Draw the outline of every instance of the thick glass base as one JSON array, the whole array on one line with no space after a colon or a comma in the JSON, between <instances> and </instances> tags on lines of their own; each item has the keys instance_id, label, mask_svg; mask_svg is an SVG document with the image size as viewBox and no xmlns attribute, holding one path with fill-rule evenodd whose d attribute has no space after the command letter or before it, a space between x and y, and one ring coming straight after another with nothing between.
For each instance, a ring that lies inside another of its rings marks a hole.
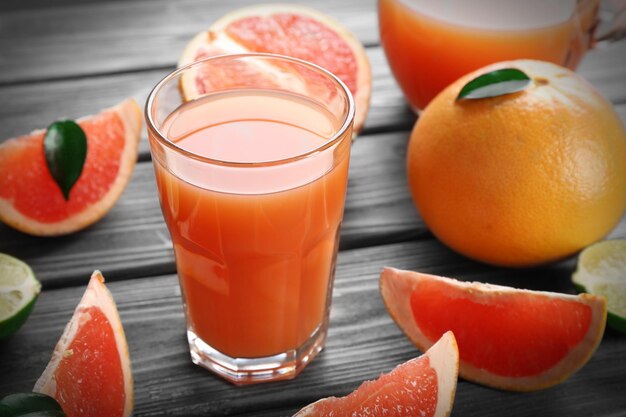
<instances>
[{"instance_id":1,"label":"thick glass base","mask_svg":"<svg viewBox=\"0 0 626 417\"><path fill-rule=\"evenodd\" d=\"M270 356L255 358L233 358L214 349L203 341L192 331L188 329L187 334L193 363L209 370L236 385L241 385L290 379L295 378L304 368L324 347L327 331L327 319L303 345L296 349Z\"/></svg>"}]
</instances>

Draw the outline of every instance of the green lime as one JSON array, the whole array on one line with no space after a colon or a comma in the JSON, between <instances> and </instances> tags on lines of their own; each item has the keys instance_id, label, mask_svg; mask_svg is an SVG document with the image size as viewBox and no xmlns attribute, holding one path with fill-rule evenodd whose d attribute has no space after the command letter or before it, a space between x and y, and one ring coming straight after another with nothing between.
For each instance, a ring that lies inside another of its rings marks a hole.
<instances>
[{"instance_id":1,"label":"green lime","mask_svg":"<svg viewBox=\"0 0 626 417\"><path fill-rule=\"evenodd\" d=\"M29 266L23 262L15 258L5 254L0 253L0 340L5 339L14 333L25 322L33 307L41 289L41 285L35 277L33 272Z\"/></svg>"},{"instance_id":2,"label":"green lime","mask_svg":"<svg viewBox=\"0 0 626 417\"><path fill-rule=\"evenodd\" d=\"M579 291L604 296L607 301L608 316L607 321L608 325L617 330L626 333L626 239L616 239L603 241L592 245L583 250L579 256L577 269L572 277L573 282Z\"/></svg>"}]
</instances>

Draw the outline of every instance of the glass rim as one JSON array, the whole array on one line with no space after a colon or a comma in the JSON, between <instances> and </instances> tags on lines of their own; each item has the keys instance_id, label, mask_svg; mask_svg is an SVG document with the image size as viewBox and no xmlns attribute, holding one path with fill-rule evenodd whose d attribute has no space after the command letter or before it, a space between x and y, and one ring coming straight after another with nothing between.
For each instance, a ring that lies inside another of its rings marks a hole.
<instances>
[{"instance_id":1,"label":"glass rim","mask_svg":"<svg viewBox=\"0 0 626 417\"><path fill-rule=\"evenodd\" d=\"M259 167L280 165L308 158L333 146L343 138L348 128L353 122L355 114L355 104L352 94L343 81L334 74L319 65L300 59L278 54L262 53L239 53L218 55L199 60L176 69L172 71L159 81L149 94L144 111L147 123L147 128L153 132L159 143L184 156L202 162L213 164L243 168L248 167ZM288 61L304 66L324 75L334 81L343 92L348 102L348 109L340 128L323 144L309 151L290 157L260 162L243 162L222 160L203 156L185 149L168 139L158 127L153 119L151 111L156 97L166 83L195 67L200 67L208 62L224 60L233 60L243 58L258 58Z\"/></svg>"}]
</instances>

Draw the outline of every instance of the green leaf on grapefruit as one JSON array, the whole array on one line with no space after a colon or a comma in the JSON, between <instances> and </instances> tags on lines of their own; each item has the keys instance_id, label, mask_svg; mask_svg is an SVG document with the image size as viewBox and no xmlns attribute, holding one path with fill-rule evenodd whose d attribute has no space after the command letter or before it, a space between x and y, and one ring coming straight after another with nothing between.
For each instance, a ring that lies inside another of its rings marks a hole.
<instances>
[{"instance_id":1,"label":"green leaf on grapefruit","mask_svg":"<svg viewBox=\"0 0 626 417\"><path fill-rule=\"evenodd\" d=\"M87 139L83 130L75 121L68 120L54 122L48 128L44 140L44 149L48 168L53 178L58 185L65 199L69 201L69 194L72 187L79 178L83 168L87 153Z\"/></svg>"},{"instance_id":2,"label":"green leaf on grapefruit","mask_svg":"<svg viewBox=\"0 0 626 417\"><path fill-rule=\"evenodd\" d=\"M523 71L513 68L506 68L493 71L479 76L468 82L461 90L457 97L457 101L464 99L479 99L499 96L513 93L521 91L527 87L531 80Z\"/></svg>"}]
</instances>

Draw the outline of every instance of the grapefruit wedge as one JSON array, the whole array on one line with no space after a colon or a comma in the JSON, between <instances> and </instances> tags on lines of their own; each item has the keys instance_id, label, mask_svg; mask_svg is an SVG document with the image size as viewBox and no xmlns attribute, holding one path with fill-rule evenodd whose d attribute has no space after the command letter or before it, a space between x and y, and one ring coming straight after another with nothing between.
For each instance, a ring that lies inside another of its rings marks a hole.
<instances>
[{"instance_id":1,"label":"grapefruit wedge","mask_svg":"<svg viewBox=\"0 0 626 417\"><path fill-rule=\"evenodd\" d=\"M377 380L364 382L361 386L347 396L339 398L331 397L322 399L300 410L294 417L339 417L362 416L409 417L439 417L448 416L451 412L456 391L459 355L454 335L450 332L446 332L425 354L400 365L387 374L381 375Z\"/></svg>"},{"instance_id":2,"label":"grapefruit wedge","mask_svg":"<svg viewBox=\"0 0 626 417\"><path fill-rule=\"evenodd\" d=\"M208 57L222 54L251 52L270 53L290 56L314 63L333 73L343 81L353 94L356 108L354 132L360 131L367 115L371 90L371 72L369 63L362 44L346 29L325 14L304 6L288 4L269 4L242 8L225 15L210 26L208 30L197 34L186 46L179 60L179 67ZM273 87L282 82L281 77L272 77L272 68L244 68L240 66L225 74L215 74L199 71L182 79L181 88L184 96L188 99L192 99L206 92L208 84L213 87L217 81L227 87L241 77L255 77L259 86Z\"/></svg>"},{"instance_id":3,"label":"grapefruit wedge","mask_svg":"<svg viewBox=\"0 0 626 417\"><path fill-rule=\"evenodd\" d=\"M466 379L497 388L516 391L530 391L550 387L565 380L588 361L600 342L605 326L607 311L604 298L587 294L572 295L524 290L475 282L469 283L422 273L385 268L380 276L380 291L389 314L412 342L420 349L428 349L445 331L453 331L457 339L460 356L460 375Z\"/></svg>"},{"instance_id":4,"label":"grapefruit wedge","mask_svg":"<svg viewBox=\"0 0 626 417\"><path fill-rule=\"evenodd\" d=\"M95 271L81 300L55 348L49 363L34 387L34 391L54 397L59 403L68 417L126 417L132 415L133 403L133 383L128 349L124 332L114 300L104 284L104 279L99 271Z\"/></svg>"},{"instance_id":5,"label":"grapefruit wedge","mask_svg":"<svg viewBox=\"0 0 626 417\"><path fill-rule=\"evenodd\" d=\"M27 135L7 140L0 144L0 220L16 229L33 235L48 236L68 234L89 226L104 216L115 204L128 182L137 159L138 145L142 123L142 112L134 100L128 99L114 107L104 110L99 114L82 118L77 121L87 136L87 154L82 172L66 200L50 173L46 162L43 143L45 131L40 129Z\"/></svg>"}]
</instances>

